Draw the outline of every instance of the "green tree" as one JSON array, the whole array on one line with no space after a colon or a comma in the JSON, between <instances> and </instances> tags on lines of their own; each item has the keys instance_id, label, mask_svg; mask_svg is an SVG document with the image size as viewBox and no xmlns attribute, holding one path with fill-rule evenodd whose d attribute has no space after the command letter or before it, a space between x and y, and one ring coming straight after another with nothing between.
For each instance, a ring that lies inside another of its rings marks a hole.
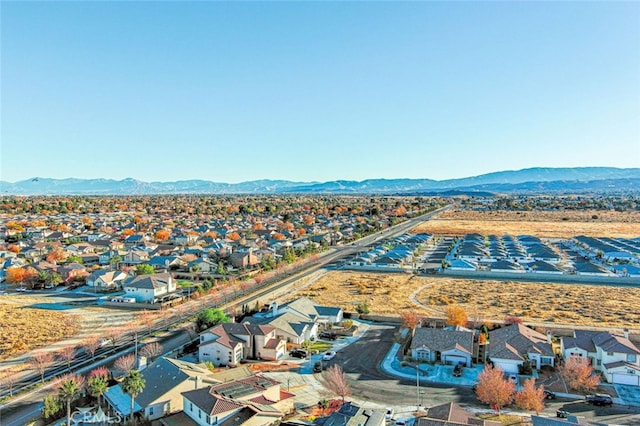
<instances>
[{"instance_id":1,"label":"green tree","mask_svg":"<svg viewBox=\"0 0 640 426\"><path fill-rule=\"evenodd\" d=\"M218 308L207 308L199 313L197 317L196 323L198 327L198 330L203 330L214 326L223 323L227 323L231 320L229 318L223 310Z\"/></svg>"},{"instance_id":2,"label":"green tree","mask_svg":"<svg viewBox=\"0 0 640 426\"><path fill-rule=\"evenodd\" d=\"M83 263L83 259L82 258L78 256L72 255L67 258L67 263L76 263L81 264Z\"/></svg>"},{"instance_id":3,"label":"green tree","mask_svg":"<svg viewBox=\"0 0 640 426\"><path fill-rule=\"evenodd\" d=\"M136 268L136 275L147 275L152 274L156 271L154 269L151 265L145 264L138 264Z\"/></svg>"},{"instance_id":4,"label":"green tree","mask_svg":"<svg viewBox=\"0 0 640 426\"><path fill-rule=\"evenodd\" d=\"M56 394L50 394L46 395L43 401L43 406L42 413L45 420L48 419L57 417L57 414L61 411L62 407L58 398Z\"/></svg>"},{"instance_id":5,"label":"green tree","mask_svg":"<svg viewBox=\"0 0 640 426\"><path fill-rule=\"evenodd\" d=\"M104 367L100 367L95 369L90 372L89 377L87 381L87 387L90 395L96 398L100 407L101 403L101 398L108 388L108 370Z\"/></svg>"},{"instance_id":6,"label":"green tree","mask_svg":"<svg viewBox=\"0 0 640 426\"><path fill-rule=\"evenodd\" d=\"M66 408L67 426L71 426L71 405L74 400L78 399L81 395L85 380L83 376L68 374L62 376L58 384L57 393L60 400L65 402Z\"/></svg>"},{"instance_id":7,"label":"green tree","mask_svg":"<svg viewBox=\"0 0 640 426\"><path fill-rule=\"evenodd\" d=\"M131 370L125 378L122 383L122 389L126 394L130 395L130 420L133 420L135 397L141 393L142 393L145 387L145 380L141 374L138 370Z\"/></svg>"},{"instance_id":8,"label":"green tree","mask_svg":"<svg viewBox=\"0 0 640 426\"><path fill-rule=\"evenodd\" d=\"M219 275L223 275L227 274L227 271L223 263L224 262L219 262L217 266L216 273Z\"/></svg>"},{"instance_id":9,"label":"green tree","mask_svg":"<svg viewBox=\"0 0 640 426\"><path fill-rule=\"evenodd\" d=\"M122 257L118 255L114 256L109 259L109 263L113 268L118 269L119 264L122 262Z\"/></svg>"}]
</instances>

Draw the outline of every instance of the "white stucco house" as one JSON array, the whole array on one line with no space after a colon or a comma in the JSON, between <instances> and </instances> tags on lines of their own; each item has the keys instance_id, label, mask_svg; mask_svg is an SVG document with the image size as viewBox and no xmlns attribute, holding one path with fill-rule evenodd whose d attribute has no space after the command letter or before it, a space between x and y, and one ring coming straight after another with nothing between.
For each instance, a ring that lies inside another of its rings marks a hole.
<instances>
[{"instance_id":1,"label":"white stucco house","mask_svg":"<svg viewBox=\"0 0 640 426\"><path fill-rule=\"evenodd\" d=\"M562 338L562 353L565 359L575 357L589 360L594 369L600 371L609 383L640 386L640 349L629 340L628 329L622 332L612 331L606 331L574 330L573 337Z\"/></svg>"},{"instance_id":2,"label":"white stucco house","mask_svg":"<svg viewBox=\"0 0 640 426\"><path fill-rule=\"evenodd\" d=\"M231 323L217 325L200 333L199 358L200 362L209 361L216 366L235 366L245 359L254 359L277 360L282 358L286 351L286 342L278 337L274 327L267 325L256 325Z\"/></svg>"},{"instance_id":3,"label":"white stucco house","mask_svg":"<svg viewBox=\"0 0 640 426\"><path fill-rule=\"evenodd\" d=\"M125 292L125 297L134 297L138 303L153 303L155 299L162 297L168 294L176 292L176 283L173 279L170 273L156 273L158 274L141 275L125 280L122 285Z\"/></svg>"}]
</instances>

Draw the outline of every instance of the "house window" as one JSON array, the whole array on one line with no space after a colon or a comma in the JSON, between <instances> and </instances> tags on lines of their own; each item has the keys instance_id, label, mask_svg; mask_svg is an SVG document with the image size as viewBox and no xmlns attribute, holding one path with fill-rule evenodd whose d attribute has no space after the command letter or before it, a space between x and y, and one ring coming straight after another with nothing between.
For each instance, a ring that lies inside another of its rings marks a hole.
<instances>
[{"instance_id":1,"label":"house window","mask_svg":"<svg viewBox=\"0 0 640 426\"><path fill-rule=\"evenodd\" d=\"M154 409L152 405L150 408L149 406L149 416L152 416L153 414Z\"/></svg>"},{"instance_id":2,"label":"house window","mask_svg":"<svg viewBox=\"0 0 640 426\"><path fill-rule=\"evenodd\" d=\"M200 419L202 416L202 411L200 410L198 410L198 418Z\"/></svg>"},{"instance_id":3,"label":"house window","mask_svg":"<svg viewBox=\"0 0 640 426\"><path fill-rule=\"evenodd\" d=\"M615 354L612 352L607 352L607 356L612 356Z\"/></svg>"},{"instance_id":4,"label":"house window","mask_svg":"<svg viewBox=\"0 0 640 426\"><path fill-rule=\"evenodd\" d=\"M635 363L637 358L635 354L627 354L627 362L634 363Z\"/></svg>"},{"instance_id":5,"label":"house window","mask_svg":"<svg viewBox=\"0 0 640 426\"><path fill-rule=\"evenodd\" d=\"M190 403L190 411L193 412L193 403Z\"/></svg>"}]
</instances>

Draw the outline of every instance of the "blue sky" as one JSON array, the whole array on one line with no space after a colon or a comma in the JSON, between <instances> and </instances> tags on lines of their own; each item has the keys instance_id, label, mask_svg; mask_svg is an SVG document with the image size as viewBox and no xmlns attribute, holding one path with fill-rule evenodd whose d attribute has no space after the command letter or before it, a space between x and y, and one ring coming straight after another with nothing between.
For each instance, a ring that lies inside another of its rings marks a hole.
<instances>
[{"instance_id":1,"label":"blue sky","mask_svg":"<svg viewBox=\"0 0 640 426\"><path fill-rule=\"evenodd\" d=\"M640 2L91 2L1 2L1 180L12 182L36 176L58 178L134 178L146 181L201 179L230 183L259 179L284 179L296 181L361 180L371 178L428 178L440 180L522 168L595 166L640 167Z\"/></svg>"}]
</instances>

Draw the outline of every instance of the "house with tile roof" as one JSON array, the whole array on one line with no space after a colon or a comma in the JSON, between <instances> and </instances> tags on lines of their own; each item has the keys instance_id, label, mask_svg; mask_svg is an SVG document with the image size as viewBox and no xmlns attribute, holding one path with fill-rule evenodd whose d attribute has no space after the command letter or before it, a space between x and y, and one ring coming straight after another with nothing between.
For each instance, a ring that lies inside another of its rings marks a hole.
<instances>
[{"instance_id":1,"label":"house with tile roof","mask_svg":"<svg viewBox=\"0 0 640 426\"><path fill-rule=\"evenodd\" d=\"M263 425L276 423L288 412L293 409L293 395L280 389L280 383L257 374L252 376L199 389L182 392L184 412L192 423L184 421L179 424L184 425L199 425L203 426L212 424L232 426L239 425Z\"/></svg>"},{"instance_id":2,"label":"house with tile roof","mask_svg":"<svg viewBox=\"0 0 640 426\"><path fill-rule=\"evenodd\" d=\"M412 358L421 361L436 362L444 364L453 365L461 364L467 367L471 367L473 354L473 339L474 335L473 331L465 329L457 329L416 327L413 332L413 336L410 348Z\"/></svg>"},{"instance_id":3,"label":"house with tile roof","mask_svg":"<svg viewBox=\"0 0 640 426\"><path fill-rule=\"evenodd\" d=\"M466 425L489 426L499 426L502 424L499 421L485 420L475 416L474 414L464 409L460 406L451 402L429 408L424 416L416 417L415 426L451 426Z\"/></svg>"},{"instance_id":4,"label":"house with tile roof","mask_svg":"<svg viewBox=\"0 0 640 426\"><path fill-rule=\"evenodd\" d=\"M622 332L608 331L574 330L573 337L562 337L561 342L562 353L565 359L572 357L588 359L595 369L602 372L607 381L611 383L640 386L640 349L629 340L628 329Z\"/></svg>"},{"instance_id":5,"label":"house with tile roof","mask_svg":"<svg viewBox=\"0 0 640 426\"><path fill-rule=\"evenodd\" d=\"M161 357L144 369L141 374L145 381L144 391L134 398L134 413L140 413L145 418L153 420L183 409L183 399L181 393L185 391L211 385L217 382L207 368L203 365L199 365L165 357ZM119 412L122 416L131 416L130 396L123 391L121 384L109 388L104 395L106 402L115 412Z\"/></svg>"},{"instance_id":6,"label":"house with tile roof","mask_svg":"<svg viewBox=\"0 0 640 426\"><path fill-rule=\"evenodd\" d=\"M198 352L200 362L209 361L216 366L235 366L245 359L255 359L276 360L281 358L285 355L286 347L286 342L277 336L275 327L268 325L253 325L245 323L225 323L213 327L200 333L200 343Z\"/></svg>"},{"instance_id":7,"label":"house with tile roof","mask_svg":"<svg viewBox=\"0 0 640 426\"><path fill-rule=\"evenodd\" d=\"M519 368L528 359L531 363L532 368L540 369L544 365L554 366L555 362L555 355L551 346L551 335L546 336L522 324L514 324L508 326L496 329L489 332L489 342L487 350L488 356L493 363L501 368L505 373L518 374Z\"/></svg>"}]
</instances>

